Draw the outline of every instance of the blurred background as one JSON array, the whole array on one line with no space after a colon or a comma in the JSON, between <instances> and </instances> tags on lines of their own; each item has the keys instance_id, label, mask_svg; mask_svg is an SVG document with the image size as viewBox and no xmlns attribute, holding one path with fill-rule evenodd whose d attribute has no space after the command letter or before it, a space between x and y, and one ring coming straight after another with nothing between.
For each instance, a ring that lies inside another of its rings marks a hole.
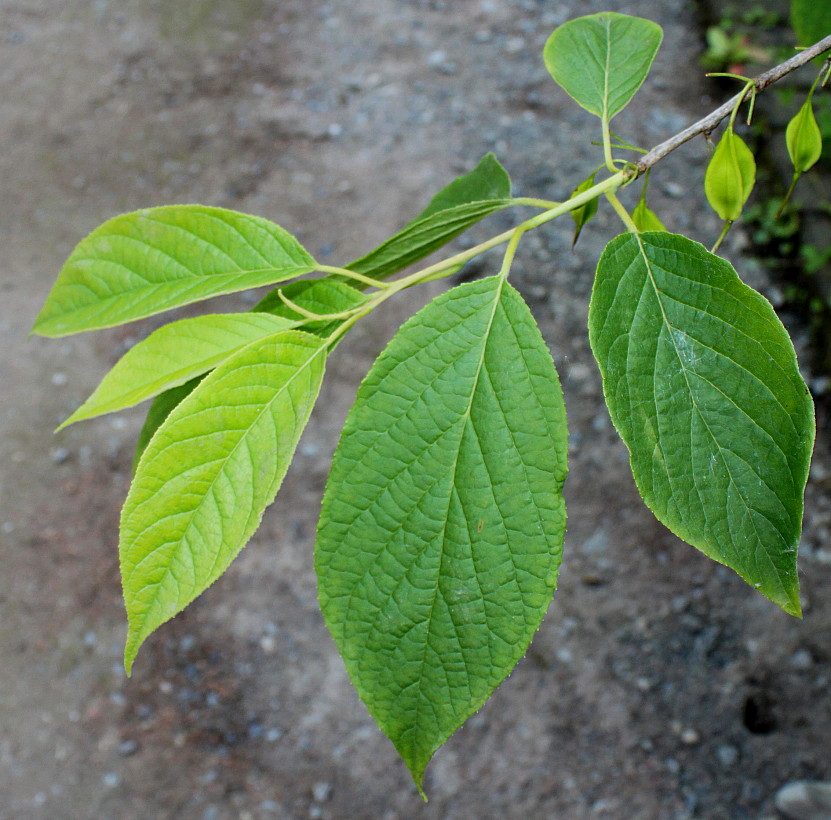
<instances>
[{"instance_id":1,"label":"blurred background","mask_svg":"<svg viewBox=\"0 0 831 820\"><path fill-rule=\"evenodd\" d=\"M604 207L572 251L572 222L566 217L524 238L512 275L543 329L564 383L570 422L569 528L558 593L529 653L487 705L437 754L426 775L429 804L422 804L404 767L353 691L318 611L312 556L315 525L331 454L360 380L397 325L448 282L406 294L359 325L335 353L321 399L276 504L227 575L145 644L129 681L120 665L125 626L117 570L117 524L143 408L53 433L123 352L169 317L62 340L26 339L33 320L73 244L115 213L153 205L196 201L267 216L295 234L322 263L344 264L379 243L423 208L436 190L493 150L511 173L517 195L561 199L600 162L595 121L550 81L539 54L552 28L574 16L608 9L651 17L666 33L652 76L614 126L623 139L649 147L687 126L739 89L728 82L704 79L705 70L754 74L793 52L786 3L578 0L177 0L0 0L0 339L0 670L0 819L83 818L214 820L229 818L582 818L735 820L775 817L774 794L788 781L831 778L831 460L828 447L828 164L802 181L795 196L805 210L773 221L788 176L782 129L816 74L810 69L760 98L755 124L742 132L759 150L760 178L744 225L734 227L721 251L775 305L794 336L803 370L818 403L819 439L808 489L801 566L805 619L794 620L658 525L637 497L623 448L609 422L584 328L593 270L603 246L621 227ZM702 137L661 162L652 175L650 204L669 228L711 245L721 227L702 196L708 148ZM502 214L474 228L462 247L509 227L514 216ZM215 299L213 310L246 310L261 293ZM461 272L464 278L495 270L499 258L486 256ZM831 135L831 108L821 100L820 126Z\"/></svg>"}]
</instances>

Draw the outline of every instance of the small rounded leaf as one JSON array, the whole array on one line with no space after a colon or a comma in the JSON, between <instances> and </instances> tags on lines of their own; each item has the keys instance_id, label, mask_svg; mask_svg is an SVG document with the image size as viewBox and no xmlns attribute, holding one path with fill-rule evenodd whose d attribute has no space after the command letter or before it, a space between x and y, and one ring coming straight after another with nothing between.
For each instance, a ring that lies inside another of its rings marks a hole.
<instances>
[{"instance_id":1,"label":"small rounded leaf","mask_svg":"<svg viewBox=\"0 0 831 820\"><path fill-rule=\"evenodd\" d=\"M822 136L813 111L811 99L808 98L797 113L789 123L786 130L786 143L788 151L796 172L800 174L810 169L820 158L822 151Z\"/></svg>"},{"instance_id":2,"label":"small rounded leaf","mask_svg":"<svg viewBox=\"0 0 831 820\"><path fill-rule=\"evenodd\" d=\"M550 36L544 48L543 55L546 66L554 79L577 103L590 112L608 121L626 106L645 80L662 40L662 28L650 20L616 13L604 12L574 19L558 27Z\"/></svg>"},{"instance_id":3,"label":"small rounded leaf","mask_svg":"<svg viewBox=\"0 0 831 820\"><path fill-rule=\"evenodd\" d=\"M645 200L642 198L632 212L632 219L639 231L643 232L652 231L667 231L666 227L654 211L648 207Z\"/></svg>"},{"instance_id":4,"label":"small rounded leaf","mask_svg":"<svg viewBox=\"0 0 831 820\"><path fill-rule=\"evenodd\" d=\"M708 166L705 177L705 192L710 205L722 219L731 222L738 219L755 183L756 164L752 152L730 126L722 136Z\"/></svg>"}]
</instances>

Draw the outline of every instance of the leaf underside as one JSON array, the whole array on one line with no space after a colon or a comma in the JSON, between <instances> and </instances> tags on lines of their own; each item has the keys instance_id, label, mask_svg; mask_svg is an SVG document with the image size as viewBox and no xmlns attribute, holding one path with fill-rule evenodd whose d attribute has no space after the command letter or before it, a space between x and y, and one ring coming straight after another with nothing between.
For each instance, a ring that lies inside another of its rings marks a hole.
<instances>
[{"instance_id":1,"label":"leaf underside","mask_svg":"<svg viewBox=\"0 0 831 820\"><path fill-rule=\"evenodd\" d=\"M179 612L222 574L258 526L263 512L278 490L318 394L324 371L326 347L320 338L291 329L255 341L217 367L169 415L144 450L122 512L120 545L121 575L129 626L124 662L129 673L140 644L156 628Z\"/></svg>"},{"instance_id":2,"label":"leaf underside","mask_svg":"<svg viewBox=\"0 0 831 820\"><path fill-rule=\"evenodd\" d=\"M374 365L360 389L336 451L322 507L316 551L321 608L353 682L380 727L391 738L420 788L425 768L436 749L483 703L524 653L552 598L566 524L562 487L566 471L567 433L561 390L550 354L524 301L503 279L495 277L462 285L437 298L405 324Z\"/></svg>"},{"instance_id":3,"label":"leaf underside","mask_svg":"<svg viewBox=\"0 0 831 820\"><path fill-rule=\"evenodd\" d=\"M55 337L118 325L207 298L286 280L314 270L316 262L289 233L268 220L234 211L197 205L178 205L144 209L109 219L78 244L64 266L32 330L39 335Z\"/></svg>"},{"instance_id":4,"label":"leaf underside","mask_svg":"<svg viewBox=\"0 0 831 820\"><path fill-rule=\"evenodd\" d=\"M813 405L800 374L790 339L766 299L742 283L730 264L686 237L667 233L624 234L609 243L599 263L589 313L590 341L602 373L605 396L614 424L629 449L632 471L641 495L656 517L677 535L712 558L734 569L742 578L792 615L800 612L796 563L806 479L813 442Z\"/></svg>"},{"instance_id":5,"label":"leaf underside","mask_svg":"<svg viewBox=\"0 0 831 820\"><path fill-rule=\"evenodd\" d=\"M791 22L800 46L808 47L831 34L831 5L813 0L791 0ZM827 56L827 54L815 58L815 63L822 64Z\"/></svg>"},{"instance_id":6,"label":"leaf underside","mask_svg":"<svg viewBox=\"0 0 831 820\"><path fill-rule=\"evenodd\" d=\"M546 66L554 79L579 105L607 122L628 104L647 76L662 41L662 28L651 20L610 12L603 12L578 18L563 24L552 33L545 45L543 55Z\"/></svg>"}]
</instances>

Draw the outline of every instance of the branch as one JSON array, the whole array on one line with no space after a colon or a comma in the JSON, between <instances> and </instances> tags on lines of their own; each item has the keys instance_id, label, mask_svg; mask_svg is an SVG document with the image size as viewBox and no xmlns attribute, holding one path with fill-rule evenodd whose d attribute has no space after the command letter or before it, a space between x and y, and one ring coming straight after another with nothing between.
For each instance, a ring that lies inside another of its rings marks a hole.
<instances>
[{"instance_id":1,"label":"branch","mask_svg":"<svg viewBox=\"0 0 831 820\"><path fill-rule=\"evenodd\" d=\"M709 133L726 117L730 114L739 101L748 92L744 89L708 115L652 149L636 163L639 176L674 150L696 136ZM831 48L831 34L814 45L805 49L793 57L758 76L754 81L755 91L761 91L796 69L804 65Z\"/></svg>"}]
</instances>

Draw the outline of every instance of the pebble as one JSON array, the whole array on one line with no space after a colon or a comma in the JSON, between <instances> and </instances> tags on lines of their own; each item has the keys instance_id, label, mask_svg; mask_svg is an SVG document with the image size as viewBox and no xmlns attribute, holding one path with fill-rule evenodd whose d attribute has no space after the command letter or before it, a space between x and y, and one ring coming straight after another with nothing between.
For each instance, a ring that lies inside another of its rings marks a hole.
<instances>
[{"instance_id":1,"label":"pebble","mask_svg":"<svg viewBox=\"0 0 831 820\"><path fill-rule=\"evenodd\" d=\"M332 787L330 783L325 781L319 781L313 784L312 793L316 802L325 802L330 799L332 791Z\"/></svg>"},{"instance_id":2,"label":"pebble","mask_svg":"<svg viewBox=\"0 0 831 820\"><path fill-rule=\"evenodd\" d=\"M775 801L776 808L789 820L829 820L831 816L831 783L827 782L798 781L786 785L776 794Z\"/></svg>"},{"instance_id":3,"label":"pebble","mask_svg":"<svg viewBox=\"0 0 831 820\"><path fill-rule=\"evenodd\" d=\"M680 737L682 742L687 745L692 745L697 744L700 740L700 734L695 728L686 728L682 730Z\"/></svg>"},{"instance_id":4,"label":"pebble","mask_svg":"<svg viewBox=\"0 0 831 820\"><path fill-rule=\"evenodd\" d=\"M71 451L65 447L53 448L51 455L53 464L60 465L65 463L71 458Z\"/></svg>"},{"instance_id":5,"label":"pebble","mask_svg":"<svg viewBox=\"0 0 831 820\"><path fill-rule=\"evenodd\" d=\"M718 746L716 754L720 764L725 768L732 767L738 761L739 753L737 748L728 744Z\"/></svg>"},{"instance_id":6,"label":"pebble","mask_svg":"<svg viewBox=\"0 0 831 820\"><path fill-rule=\"evenodd\" d=\"M103 775L102 780L103 785L107 788L115 788L120 784L121 780L118 774L114 772L108 772Z\"/></svg>"},{"instance_id":7,"label":"pebble","mask_svg":"<svg viewBox=\"0 0 831 820\"><path fill-rule=\"evenodd\" d=\"M813 665L814 662L811 653L803 649L795 652L788 661L788 665L793 669L804 670L810 669Z\"/></svg>"},{"instance_id":8,"label":"pebble","mask_svg":"<svg viewBox=\"0 0 831 820\"><path fill-rule=\"evenodd\" d=\"M129 757L135 754L139 748L139 744L134 739L129 739L120 743L118 749L118 754L123 757Z\"/></svg>"}]
</instances>

